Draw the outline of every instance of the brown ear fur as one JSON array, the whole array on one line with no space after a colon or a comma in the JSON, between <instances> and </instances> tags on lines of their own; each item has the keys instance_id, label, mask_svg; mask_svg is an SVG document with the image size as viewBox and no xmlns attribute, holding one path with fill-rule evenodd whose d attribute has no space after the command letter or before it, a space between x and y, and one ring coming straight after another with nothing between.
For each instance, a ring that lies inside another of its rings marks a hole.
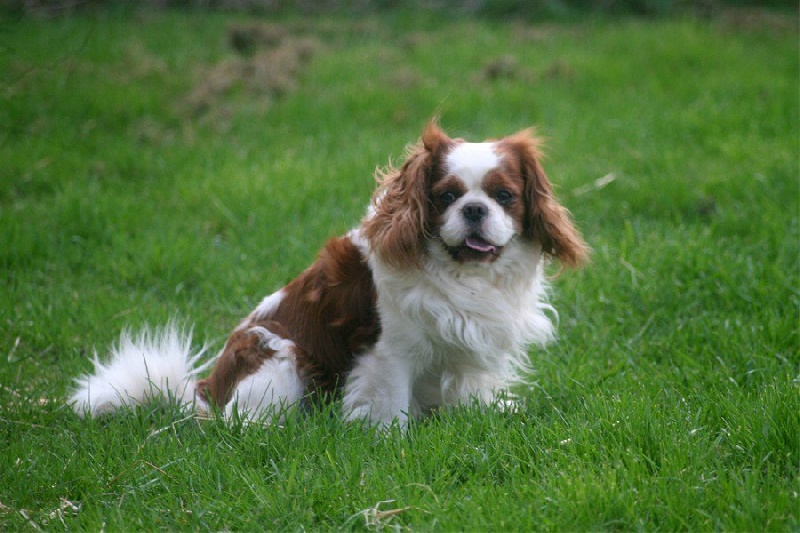
<instances>
[{"instance_id":1,"label":"brown ear fur","mask_svg":"<svg viewBox=\"0 0 800 533\"><path fill-rule=\"evenodd\" d=\"M390 164L387 169L377 169L376 176L379 186L372 198L373 213L366 218L362 225L362 231L373 250L385 261L397 267L406 268L419 266L421 257L424 252L424 241L429 232L427 221L428 195L433 177L437 172L442 151L454 143L433 121L426 126L420 143L410 148L406 161L398 170Z\"/></svg>"},{"instance_id":2,"label":"brown ear fur","mask_svg":"<svg viewBox=\"0 0 800 533\"><path fill-rule=\"evenodd\" d=\"M563 266L576 267L588 259L589 249L573 224L568 210L559 203L555 197L552 186L545 174L539 161L541 158L540 143L532 129L526 129L503 139L501 144L517 157L524 182L524 194L527 214L524 226L524 235L542 244L543 252L560 260Z\"/></svg>"}]
</instances>

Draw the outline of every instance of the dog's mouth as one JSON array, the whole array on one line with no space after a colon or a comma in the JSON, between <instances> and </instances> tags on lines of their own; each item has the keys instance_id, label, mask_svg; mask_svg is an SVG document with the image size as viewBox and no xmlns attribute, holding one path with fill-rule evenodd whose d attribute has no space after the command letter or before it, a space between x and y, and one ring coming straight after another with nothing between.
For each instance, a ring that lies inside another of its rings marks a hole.
<instances>
[{"instance_id":1,"label":"dog's mouth","mask_svg":"<svg viewBox=\"0 0 800 533\"><path fill-rule=\"evenodd\" d=\"M503 247L494 245L485 239L477 235L473 235L465 238L464 242L460 245L456 246L446 246L448 252L457 262L491 262L497 259L502 251Z\"/></svg>"}]
</instances>

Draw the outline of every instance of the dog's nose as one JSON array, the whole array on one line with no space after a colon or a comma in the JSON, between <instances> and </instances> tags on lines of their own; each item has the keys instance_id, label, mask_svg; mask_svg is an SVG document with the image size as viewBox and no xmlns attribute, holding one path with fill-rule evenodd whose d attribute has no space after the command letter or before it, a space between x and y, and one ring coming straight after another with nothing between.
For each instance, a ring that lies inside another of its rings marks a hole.
<instances>
[{"instance_id":1,"label":"dog's nose","mask_svg":"<svg viewBox=\"0 0 800 533\"><path fill-rule=\"evenodd\" d=\"M466 205L462 208L462 212L465 219L471 222L476 223L482 221L488 214L488 209L484 204L480 203L471 203Z\"/></svg>"}]
</instances>

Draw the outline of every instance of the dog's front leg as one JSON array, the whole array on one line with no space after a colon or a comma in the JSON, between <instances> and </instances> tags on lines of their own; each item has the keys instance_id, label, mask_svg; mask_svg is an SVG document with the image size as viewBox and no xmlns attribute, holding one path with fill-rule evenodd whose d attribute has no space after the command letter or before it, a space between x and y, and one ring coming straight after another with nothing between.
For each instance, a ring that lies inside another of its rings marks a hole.
<instances>
[{"instance_id":1,"label":"dog's front leg","mask_svg":"<svg viewBox=\"0 0 800 533\"><path fill-rule=\"evenodd\" d=\"M408 359L389 354L377 347L374 351L360 357L348 378L345 387L343 403L347 420L365 420L374 425L389 427L396 421L401 427L406 427L409 415L413 369Z\"/></svg>"}]
</instances>

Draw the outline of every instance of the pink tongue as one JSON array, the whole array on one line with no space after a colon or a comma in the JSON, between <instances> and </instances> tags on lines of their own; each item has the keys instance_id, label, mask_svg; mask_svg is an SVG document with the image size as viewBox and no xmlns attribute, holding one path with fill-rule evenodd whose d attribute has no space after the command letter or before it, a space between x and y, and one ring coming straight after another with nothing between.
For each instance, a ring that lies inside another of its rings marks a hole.
<instances>
[{"instance_id":1,"label":"pink tongue","mask_svg":"<svg viewBox=\"0 0 800 533\"><path fill-rule=\"evenodd\" d=\"M495 246L484 240L478 237L467 237L465 241L465 245L469 248L483 253L494 253L496 250Z\"/></svg>"}]
</instances>

